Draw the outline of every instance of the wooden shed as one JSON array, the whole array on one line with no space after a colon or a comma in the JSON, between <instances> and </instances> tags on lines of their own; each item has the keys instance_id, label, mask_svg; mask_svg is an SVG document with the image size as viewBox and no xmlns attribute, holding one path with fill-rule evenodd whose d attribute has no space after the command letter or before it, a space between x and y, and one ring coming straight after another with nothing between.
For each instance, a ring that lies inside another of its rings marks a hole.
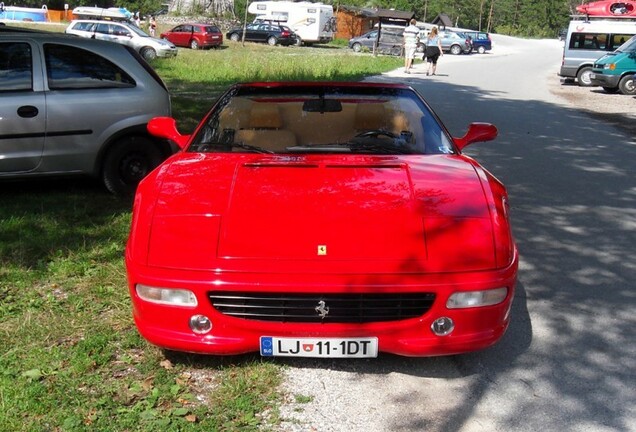
<instances>
[{"instance_id":1,"label":"wooden shed","mask_svg":"<svg viewBox=\"0 0 636 432\"><path fill-rule=\"evenodd\" d=\"M334 38L348 39L361 35L373 29L379 19L376 14L375 10L364 8L349 6L342 6L342 5L337 8L335 12L337 23L337 30Z\"/></svg>"}]
</instances>

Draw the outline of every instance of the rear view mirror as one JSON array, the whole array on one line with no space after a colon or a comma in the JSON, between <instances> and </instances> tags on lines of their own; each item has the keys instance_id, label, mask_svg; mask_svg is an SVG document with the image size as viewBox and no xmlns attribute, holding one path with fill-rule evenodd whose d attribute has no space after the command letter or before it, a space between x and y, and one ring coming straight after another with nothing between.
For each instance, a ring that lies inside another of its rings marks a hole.
<instances>
[{"instance_id":1,"label":"rear view mirror","mask_svg":"<svg viewBox=\"0 0 636 432\"><path fill-rule=\"evenodd\" d=\"M339 100L329 99L321 99L323 98L315 100L308 100L304 102L303 107L303 111L308 112L318 112L322 113L329 112L342 112L342 105Z\"/></svg>"},{"instance_id":2,"label":"rear view mirror","mask_svg":"<svg viewBox=\"0 0 636 432\"><path fill-rule=\"evenodd\" d=\"M470 124L467 132L462 138L452 138L460 151L461 150L468 145L475 142L480 142L493 140L497 137L498 131L496 127L489 123L482 123L476 122Z\"/></svg>"},{"instance_id":3,"label":"rear view mirror","mask_svg":"<svg viewBox=\"0 0 636 432\"><path fill-rule=\"evenodd\" d=\"M184 149L191 135L183 135L178 132L176 125L176 121L170 117L156 117L151 119L147 125L147 129L150 134L157 137L168 139L177 144L179 148Z\"/></svg>"}]
</instances>

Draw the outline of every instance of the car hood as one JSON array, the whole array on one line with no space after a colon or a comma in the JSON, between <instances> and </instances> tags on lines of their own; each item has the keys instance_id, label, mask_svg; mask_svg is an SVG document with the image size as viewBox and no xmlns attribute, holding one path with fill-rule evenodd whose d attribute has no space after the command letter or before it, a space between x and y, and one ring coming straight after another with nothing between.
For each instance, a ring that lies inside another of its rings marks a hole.
<instances>
[{"instance_id":1,"label":"car hood","mask_svg":"<svg viewBox=\"0 0 636 432\"><path fill-rule=\"evenodd\" d=\"M149 265L173 267L219 268L221 260L227 264L248 260L269 264L268 269L290 262L324 266L328 264L342 269L363 267L381 271L395 271L396 267L418 271L450 271L495 268L492 226L482 184L474 165L462 156L377 157L277 157L253 155L231 156L184 154L165 167L152 222ZM167 243L179 244L181 251L157 252Z\"/></svg>"}]
</instances>

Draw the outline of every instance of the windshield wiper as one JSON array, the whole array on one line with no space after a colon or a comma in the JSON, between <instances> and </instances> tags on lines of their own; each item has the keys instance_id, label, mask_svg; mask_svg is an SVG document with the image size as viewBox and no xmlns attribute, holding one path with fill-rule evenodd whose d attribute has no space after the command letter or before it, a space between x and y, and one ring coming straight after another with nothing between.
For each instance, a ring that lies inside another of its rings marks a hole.
<instances>
[{"instance_id":1,"label":"windshield wiper","mask_svg":"<svg viewBox=\"0 0 636 432\"><path fill-rule=\"evenodd\" d=\"M232 148L241 148L252 152L266 154L273 154L274 152L257 146L246 144L242 142L229 143L209 142L203 142L205 143L200 143L195 146L193 146L192 151L204 152L219 151L224 152L231 151Z\"/></svg>"},{"instance_id":2,"label":"windshield wiper","mask_svg":"<svg viewBox=\"0 0 636 432\"><path fill-rule=\"evenodd\" d=\"M365 140L365 142L355 142L322 144L312 145L287 147L286 151L293 152L334 152L357 153L384 154L415 154L414 150L409 148L403 144L399 143L389 143L378 141L371 141Z\"/></svg>"},{"instance_id":3,"label":"windshield wiper","mask_svg":"<svg viewBox=\"0 0 636 432\"><path fill-rule=\"evenodd\" d=\"M251 151L253 152L267 154L274 154L274 152L257 146L246 144L242 142L236 142L231 144L231 147L234 148L236 147Z\"/></svg>"}]
</instances>

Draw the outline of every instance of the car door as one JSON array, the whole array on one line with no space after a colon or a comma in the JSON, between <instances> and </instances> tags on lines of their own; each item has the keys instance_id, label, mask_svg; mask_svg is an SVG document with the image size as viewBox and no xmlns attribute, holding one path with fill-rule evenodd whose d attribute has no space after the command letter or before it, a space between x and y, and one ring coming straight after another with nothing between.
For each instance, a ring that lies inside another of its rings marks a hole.
<instances>
[{"instance_id":1,"label":"car door","mask_svg":"<svg viewBox=\"0 0 636 432\"><path fill-rule=\"evenodd\" d=\"M170 40L177 46L189 46L189 39L191 30L191 26L181 25L173 30L170 36Z\"/></svg>"},{"instance_id":2,"label":"car door","mask_svg":"<svg viewBox=\"0 0 636 432\"><path fill-rule=\"evenodd\" d=\"M0 42L0 173L21 172L26 172L34 170L40 162L43 150L46 131L46 98L43 89L42 64L40 58L40 53L37 45L28 41L12 40L5 39Z\"/></svg>"},{"instance_id":3,"label":"car door","mask_svg":"<svg viewBox=\"0 0 636 432\"><path fill-rule=\"evenodd\" d=\"M251 23L253 24L248 24L246 27L245 36L245 40L248 41L259 41L263 38L259 38L260 30L261 25L259 24Z\"/></svg>"}]
</instances>

